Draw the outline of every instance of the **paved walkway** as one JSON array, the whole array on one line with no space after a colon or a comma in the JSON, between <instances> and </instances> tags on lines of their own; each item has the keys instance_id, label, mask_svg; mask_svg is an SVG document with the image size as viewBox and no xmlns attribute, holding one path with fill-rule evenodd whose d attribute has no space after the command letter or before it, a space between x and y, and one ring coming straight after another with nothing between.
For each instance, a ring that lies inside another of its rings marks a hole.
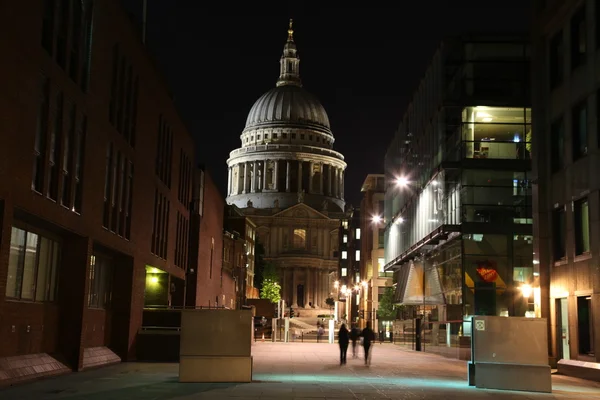
<instances>
[{"instance_id":1,"label":"paved walkway","mask_svg":"<svg viewBox=\"0 0 600 400\"><path fill-rule=\"evenodd\" d=\"M0 400L17 399L87 399L91 400L128 399L237 399L437 399L600 399L600 384L561 376L553 376L553 394L544 394L475 389L466 385L466 362L448 359L433 355L408 351L391 344L375 345L371 366L366 367L362 359L352 359L350 353L347 365L339 366L337 345L309 343L258 343L253 347L254 361L254 382L247 384L182 384L178 382L178 364L138 363L125 363L96 370L43 380L0 391Z\"/></svg>"}]
</instances>

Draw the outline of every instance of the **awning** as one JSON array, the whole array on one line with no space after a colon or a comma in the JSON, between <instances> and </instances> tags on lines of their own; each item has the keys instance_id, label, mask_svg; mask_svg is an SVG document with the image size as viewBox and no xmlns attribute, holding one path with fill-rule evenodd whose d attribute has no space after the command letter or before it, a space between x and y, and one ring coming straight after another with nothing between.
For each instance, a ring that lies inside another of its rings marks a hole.
<instances>
[{"instance_id":1,"label":"awning","mask_svg":"<svg viewBox=\"0 0 600 400\"><path fill-rule=\"evenodd\" d=\"M416 260L402 265L396 272L394 278L396 285L394 300L396 304L413 305L436 305L445 304L446 302L439 274L438 269L428 262L421 260Z\"/></svg>"},{"instance_id":2,"label":"awning","mask_svg":"<svg viewBox=\"0 0 600 400\"><path fill-rule=\"evenodd\" d=\"M401 265L415 258L425 245L435 245L441 240L446 240L451 233L461 231L461 225L442 225L437 228L397 257L384 266L384 271L393 271L401 268Z\"/></svg>"}]
</instances>

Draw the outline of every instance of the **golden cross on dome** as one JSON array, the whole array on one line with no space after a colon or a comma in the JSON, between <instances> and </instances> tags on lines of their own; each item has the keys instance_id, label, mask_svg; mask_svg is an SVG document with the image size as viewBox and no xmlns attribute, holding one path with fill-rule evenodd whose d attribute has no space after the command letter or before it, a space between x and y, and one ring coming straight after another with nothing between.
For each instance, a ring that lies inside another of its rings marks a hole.
<instances>
[{"instance_id":1,"label":"golden cross on dome","mask_svg":"<svg viewBox=\"0 0 600 400\"><path fill-rule=\"evenodd\" d=\"M290 19L289 22L288 37L288 41L293 41L293 33L294 33L292 25L293 25L293 19Z\"/></svg>"}]
</instances>

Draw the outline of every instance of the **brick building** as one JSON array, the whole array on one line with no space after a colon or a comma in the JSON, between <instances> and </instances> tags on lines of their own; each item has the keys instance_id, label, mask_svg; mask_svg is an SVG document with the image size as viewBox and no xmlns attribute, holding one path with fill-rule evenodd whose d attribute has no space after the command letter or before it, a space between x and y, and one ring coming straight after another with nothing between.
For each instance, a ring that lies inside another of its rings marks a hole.
<instances>
[{"instance_id":1,"label":"brick building","mask_svg":"<svg viewBox=\"0 0 600 400\"><path fill-rule=\"evenodd\" d=\"M92 1L50 0L35 2L0 2L0 52L8 62L0 63L3 89L0 93L0 333L0 360L12 360L11 368L0 371L0 384L133 358L144 306L179 306L185 303L185 270L199 258L190 258L190 223L194 183L194 143L178 115L165 84L117 0ZM222 213L211 211L202 231L210 231L214 242L214 271L219 278L222 234ZM206 202L219 202L215 210L221 210L223 202L210 182ZM205 243L209 236L200 239L200 259L204 261ZM45 373L30 373L35 365L45 364Z\"/></svg>"},{"instance_id":2,"label":"brick building","mask_svg":"<svg viewBox=\"0 0 600 400\"><path fill-rule=\"evenodd\" d=\"M223 263L222 270L224 293L226 296L230 296L227 290L231 290L230 281L233 285L233 290L234 300L232 308L239 309L244 304L245 288L246 266L248 258L246 253L247 249L246 240L237 232L232 232L224 231L223 238Z\"/></svg>"},{"instance_id":3,"label":"brick building","mask_svg":"<svg viewBox=\"0 0 600 400\"><path fill-rule=\"evenodd\" d=\"M195 306L208 307L223 306L229 308L234 308L235 300L233 277L224 271L223 266L223 223L225 202L209 173L203 169L198 169L197 174L197 181L192 210L192 221L190 233L191 240L190 245L190 260L187 278L186 299L186 306Z\"/></svg>"}]
</instances>

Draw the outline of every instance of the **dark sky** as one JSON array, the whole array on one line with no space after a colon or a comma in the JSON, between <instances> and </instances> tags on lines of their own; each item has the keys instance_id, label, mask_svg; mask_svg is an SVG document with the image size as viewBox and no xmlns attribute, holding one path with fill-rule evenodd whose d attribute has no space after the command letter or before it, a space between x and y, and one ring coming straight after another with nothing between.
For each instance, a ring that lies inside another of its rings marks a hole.
<instances>
[{"instance_id":1,"label":"dark sky","mask_svg":"<svg viewBox=\"0 0 600 400\"><path fill-rule=\"evenodd\" d=\"M367 173L382 173L384 153L402 116L405 107L419 83L438 43L444 36L467 32L503 32L526 31L529 23L529 0L475 1L406 1L390 2L393 8L316 6L327 2L280 2L272 5L267 2L223 2L226 6L205 5L213 3L196 0L148 0L147 44L167 78L180 113L197 142L198 160L205 164L224 194L227 176L226 160L230 151L240 146L240 137L248 112L256 99L275 85L279 71L279 59L286 40L288 19L294 18L295 39L301 61L300 70L304 88L318 97L328 113L335 138L334 148L345 156L347 164L345 198L356 205L360 200L360 187ZM122 0L128 10L140 21L142 0Z\"/></svg>"}]
</instances>

